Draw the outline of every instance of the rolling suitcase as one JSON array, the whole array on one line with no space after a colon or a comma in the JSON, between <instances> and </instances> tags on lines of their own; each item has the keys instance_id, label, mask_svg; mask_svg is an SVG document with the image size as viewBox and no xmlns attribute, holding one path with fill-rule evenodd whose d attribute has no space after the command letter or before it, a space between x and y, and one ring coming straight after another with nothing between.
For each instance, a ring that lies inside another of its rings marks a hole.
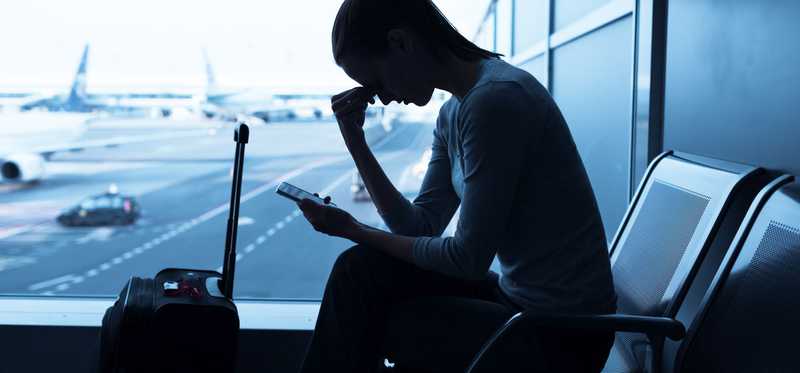
<instances>
[{"instance_id":1,"label":"rolling suitcase","mask_svg":"<svg viewBox=\"0 0 800 373\"><path fill-rule=\"evenodd\" d=\"M236 251L236 241L245 146L249 137L249 130L246 124L239 124L234 133L236 147L230 208L226 234L224 262L222 274L216 271L170 268L162 270L153 278L132 277L125 286L116 301L105 313L101 326L99 371L103 373L112 372L231 372L235 370L239 322L237 307L232 301Z\"/></svg>"}]
</instances>

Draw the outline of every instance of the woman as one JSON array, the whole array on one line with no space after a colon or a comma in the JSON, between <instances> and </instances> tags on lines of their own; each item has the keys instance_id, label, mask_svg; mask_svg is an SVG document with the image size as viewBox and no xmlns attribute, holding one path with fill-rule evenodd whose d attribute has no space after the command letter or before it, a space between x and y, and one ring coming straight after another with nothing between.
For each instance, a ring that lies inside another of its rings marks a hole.
<instances>
[{"instance_id":1,"label":"woman","mask_svg":"<svg viewBox=\"0 0 800 373\"><path fill-rule=\"evenodd\" d=\"M342 253L334 265L325 290L315 330L304 364L303 372L362 372L375 370L386 357L414 370L463 371L488 337L510 316L524 309L545 312L602 313L615 312L616 302L603 227L591 186L564 119L548 93L531 75L500 60L498 55L479 48L458 33L430 0L345 0L340 9L332 33L334 60L351 78L363 85L332 97L332 103L344 141L377 208L391 233L363 225L342 209L305 200L299 204L305 216L317 231L355 241L358 245ZM421 106L427 104L436 88L451 92L452 98L441 107L434 134L431 160L418 197L411 203L388 180L366 143L362 127L367 106L376 94L385 105L393 101ZM547 369L547 364L577 364L569 369L600 369L613 341L613 333L574 335L544 330L515 344L526 356L498 356L495 363L521 368L520 360ZM454 237L440 237L459 205L461 210ZM500 263L501 276L488 271L495 255ZM401 313L399 320L389 321L390 315Z\"/></svg>"}]
</instances>

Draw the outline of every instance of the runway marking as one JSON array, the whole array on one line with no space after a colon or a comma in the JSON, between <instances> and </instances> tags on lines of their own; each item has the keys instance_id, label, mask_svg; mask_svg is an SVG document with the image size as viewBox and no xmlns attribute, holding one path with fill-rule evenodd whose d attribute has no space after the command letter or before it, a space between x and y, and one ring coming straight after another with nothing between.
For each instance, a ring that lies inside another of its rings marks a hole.
<instances>
[{"instance_id":1,"label":"runway marking","mask_svg":"<svg viewBox=\"0 0 800 373\"><path fill-rule=\"evenodd\" d=\"M9 238L18 234L26 232L30 230L35 226L33 225L25 225L23 226L15 227L4 229L0 229L0 240L4 239Z\"/></svg>"},{"instance_id":2,"label":"runway marking","mask_svg":"<svg viewBox=\"0 0 800 373\"><path fill-rule=\"evenodd\" d=\"M197 225L228 211L230 205L226 203L210 210L176 228L171 229L160 236L113 259L111 263L107 262L103 263L96 268L87 271L87 277L97 276L99 272L108 270L114 265L122 263L123 261L143 252L149 250ZM347 159L347 155L323 158L274 178L273 180L241 196L240 203L244 203L266 192L271 190L281 182L298 176L319 167ZM56 279L67 280L53 283L45 282L32 285L38 285L37 290L56 285L55 291L61 291L69 289L70 285L67 281L74 283L82 282L85 278L72 275L67 275ZM283 228L295 218L301 215L301 210L295 210L278 222L266 232L267 236L272 236L279 230ZM336 179L322 190L320 194L328 194L358 171L354 168ZM99 231L90 233L86 238L105 240L109 238L113 230L109 231ZM374 146L377 150L396 137L400 131L396 131L385 137ZM243 260L244 255L255 250L255 244L246 246L243 253L237 253L235 261ZM403 151L381 157L381 162L403 155ZM267 239L263 236L259 236L255 243L260 245ZM54 291L48 291L41 294L53 295ZM218 267L218 272L222 272L222 267Z\"/></svg>"},{"instance_id":3,"label":"runway marking","mask_svg":"<svg viewBox=\"0 0 800 373\"><path fill-rule=\"evenodd\" d=\"M99 228L91 230L91 232L80 238L74 241L79 244L83 244L87 243L91 241L107 241L111 236L114 232L114 228Z\"/></svg>"},{"instance_id":4,"label":"runway marking","mask_svg":"<svg viewBox=\"0 0 800 373\"><path fill-rule=\"evenodd\" d=\"M24 256L0 256L0 272L9 269L18 268L27 265L34 264L37 262L36 258Z\"/></svg>"},{"instance_id":5,"label":"runway marking","mask_svg":"<svg viewBox=\"0 0 800 373\"><path fill-rule=\"evenodd\" d=\"M76 276L72 274L69 274L49 280L43 281L29 286L27 290L34 291L39 290L45 288L54 286L60 284L64 282L71 281Z\"/></svg>"},{"instance_id":6,"label":"runway marking","mask_svg":"<svg viewBox=\"0 0 800 373\"><path fill-rule=\"evenodd\" d=\"M100 272L109 270L112 266L120 264L125 260L143 252L151 249L169 240L195 226L228 211L230 205L226 203L208 211L176 228L170 230L142 245L114 258L109 262L103 263L97 267L87 271L87 277L96 277ZM324 158L293 170L275 178L270 182L252 190L241 197L241 203L248 201L267 191L272 190L279 182L293 178L318 167L344 160L346 156ZM56 291L61 291L69 289L70 285L64 282L76 280L75 275L66 275L59 278L31 285L30 290L39 290L55 286L55 290L45 292L51 295ZM87 242L91 240L107 240L113 232L112 228L99 228L94 230L81 239ZM243 254L239 253L236 258L236 262L243 258ZM81 276L79 282L84 281ZM284 222L280 222L282 228Z\"/></svg>"}]
</instances>

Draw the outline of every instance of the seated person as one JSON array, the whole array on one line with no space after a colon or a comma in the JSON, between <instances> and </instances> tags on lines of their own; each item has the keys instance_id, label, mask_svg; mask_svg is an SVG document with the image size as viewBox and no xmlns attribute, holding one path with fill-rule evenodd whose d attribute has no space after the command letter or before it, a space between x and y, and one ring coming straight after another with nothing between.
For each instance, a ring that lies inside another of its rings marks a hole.
<instances>
[{"instance_id":1,"label":"seated person","mask_svg":"<svg viewBox=\"0 0 800 373\"><path fill-rule=\"evenodd\" d=\"M332 39L335 62L353 79L363 85L334 96L332 102L342 136L375 204L391 233L365 226L341 209L304 200L299 206L316 231L348 239L359 244L343 252L335 263L326 286L313 337L305 358L302 372L365 372L377 370L386 356L398 356L397 363L434 371L463 371L487 339L512 315L522 310L567 313L613 313L616 305L605 234L592 188L564 118L548 92L532 75L499 59L499 55L480 48L459 34L430 0L345 0L336 17ZM385 105L393 101L421 106L428 103L436 87L453 95L441 108L435 128L430 163L418 196L411 203L392 185L369 148L362 130L366 108L376 95ZM581 369L601 370L613 342L613 332L586 335L546 330L529 338L521 361L545 364L549 361L572 364ZM419 348L422 336L437 338L423 319L401 326L405 336L391 344L404 351L387 351L384 343L390 313L405 304L417 315L442 314L450 322L437 333L446 342L437 350ZM454 237L440 237L459 206L461 211ZM496 255L500 265L500 276L488 270Z\"/></svg>"}]
</instances>

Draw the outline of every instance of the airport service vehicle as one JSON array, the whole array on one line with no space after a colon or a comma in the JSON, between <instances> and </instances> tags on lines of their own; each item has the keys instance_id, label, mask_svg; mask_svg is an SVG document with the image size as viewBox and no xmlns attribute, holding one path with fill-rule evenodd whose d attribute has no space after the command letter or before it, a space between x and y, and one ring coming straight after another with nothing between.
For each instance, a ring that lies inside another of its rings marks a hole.
<instances>
[{"instance_id":1,"label":"airport service vehicle","mask_svg":"<svg viewBox=\"0 0 800 373\"><path fill-rule=\"evenodd\" d=\"M134 223L140 215L140 208L138 203L134 197L130 196L119 195L118 193L107 192L102 194L87 197L78 204L65 210L57 217L57 221L63 225L68 226L88 226L111 225L125 225Z\"/></svg>"},{"instance_id":2,"label":"airport service vehicle","mask_svg":"<svg viewBox=\"0 0 800 373\"><path fill-rule=\"evenodd\" d=\"M353 174L351 186L351 192L353 197L353 201L358 202L367 202L371 201L371 197L368 192L364 183L359 173L357 172Z\"/></svg>"}]
</instances>

